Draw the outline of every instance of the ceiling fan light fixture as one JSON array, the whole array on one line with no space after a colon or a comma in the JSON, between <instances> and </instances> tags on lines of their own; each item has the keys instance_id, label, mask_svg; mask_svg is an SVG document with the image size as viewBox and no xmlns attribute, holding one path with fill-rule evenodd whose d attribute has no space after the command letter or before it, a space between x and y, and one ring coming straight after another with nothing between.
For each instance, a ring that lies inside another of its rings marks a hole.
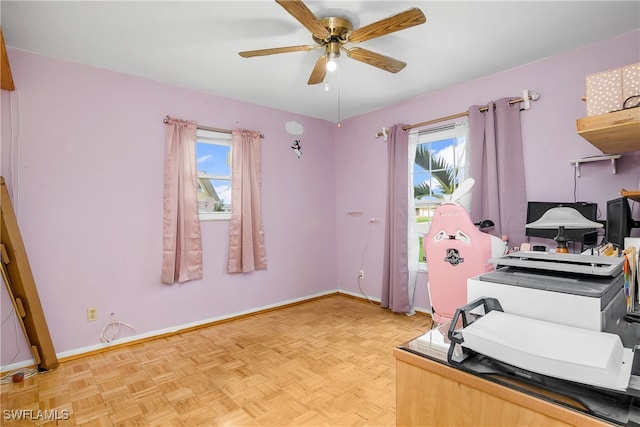
<instances>
[{"instance_id":1,"label":"ceiling fan light fixture","mask_svg":"<svg viewBox=\"0 0 640 427\"><path fill-rule=\"evenodd\" d=\"M337 68L336 58L338 58L340 54L340 44L336 41L331 41L326 47L326 53L327 59L326 66L326 70L330 72L334 72Z\"/></svg>"},{"instance_id":2,"label":"ceiling fan light fixture","mask_svg":"<svg viewBox=\"0 0 640 427\"><path fill-rule=\"evenodd\" d=\"M330 56L329 55L326 65L326 70L330 72L334 72L337 68L337 62L336 62L334 57Z\"/></svg>"},{"instance_id":3,"label":"ceiling fan light fixture","mask_svg":"<svg viewBox=\"0 0 640 427\"><path fill-rule=\"evenodd\" d=\"M327 72L335 72L337 68L336 58L340 57L341 49L345 51L350 58L392 73L397 73L405 67L406 63L390 57L358 47L346 49L344 45L350 43L360 43L415 26L426 22L426 18L419 8L414 7L402 12L361 27L354 30L354 22L358 25L358 19L348 12L337 9L326 9L320 14L316 15L305 5L304 0L274 0L281 6L311 33L312 39L318 46L301 45L240 52L240 56L248 58L252 57L291 52L306 51L320 48L324 48L324 54L317 59L307 84L312 85L323 83Z\"/></svg>"}]
</instances>

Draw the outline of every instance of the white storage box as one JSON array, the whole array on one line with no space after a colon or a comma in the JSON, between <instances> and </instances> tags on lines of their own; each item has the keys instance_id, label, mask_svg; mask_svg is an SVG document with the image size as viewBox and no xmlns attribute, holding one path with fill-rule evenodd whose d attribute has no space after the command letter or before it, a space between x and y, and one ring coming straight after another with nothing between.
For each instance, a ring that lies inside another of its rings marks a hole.
<instances>
[{"instance_id":1,"label":"white storage box","mask_svg":"<svg viewBox=\"0 0 640 427\"><path fill-rule=\"evenodd\" d=\"M626 66L589 75L586 78L586 104L588 116L604 114L613 111L622 109L624 100L633 95L640 95L640 63L634 63Z\"/></svg>"}]
</instances>

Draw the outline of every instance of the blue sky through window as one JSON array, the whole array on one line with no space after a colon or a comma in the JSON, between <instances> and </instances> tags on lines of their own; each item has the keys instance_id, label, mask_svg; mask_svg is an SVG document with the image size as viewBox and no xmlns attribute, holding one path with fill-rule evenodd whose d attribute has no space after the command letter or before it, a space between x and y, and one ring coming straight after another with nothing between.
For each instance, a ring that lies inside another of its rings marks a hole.
<instances>
[{"instance_id":1,"label":"blue sky through window","mask_svg":"<svg viewBox=\"0 0 640 427\"><path fill-rule=\"evenodd\" d=\"M196 146L196 154L198 171L208 174L214 175L231 176L231 169L227 159L231 147L222 145L203 143L198 143Z\"/></svg>"},{"instance_id":2,"label":"blue sky through window","mask_svg":"<svg viewBox=\"0 0 640 427\"><path fill-rule=\"evenodd\" d=\"M231 184L230 180L231 174L230 156L231 146L225 145L202 142L196 143L196 157L198 174L214 175L221 177L228 177L228 179L218 179L210 178L211 185L214 187L216 193L222 202L227 206L231 204L232 197L231 194Z\"/></svg>"}]
</instances>

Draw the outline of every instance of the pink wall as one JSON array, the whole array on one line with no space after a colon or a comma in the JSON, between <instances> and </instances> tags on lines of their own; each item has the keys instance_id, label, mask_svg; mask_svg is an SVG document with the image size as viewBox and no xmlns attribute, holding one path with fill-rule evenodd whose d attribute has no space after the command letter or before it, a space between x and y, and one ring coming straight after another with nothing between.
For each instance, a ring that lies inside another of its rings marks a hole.
<instances>
[{"instance_id":1,"label":"pink wall","mask_svg":"<svg viewBox=\"0 0 640 427\"><path fill-rule=\"evenodd\" d=\"M134 334L122 328L122 338L212 319L335 290L335 223L333 123L179 88L121 74L10 49L9 56L17 92L10 94L3 90L2 117L19 116L19 137L12 142L7 127L2 126L2 175L12 175L5 157L12 148L19 147L19 159L13 168L19 178L12 185L22 234L56 351L62 353L100 344L99 334L112 311L120 321L136 326ZM226 275L228 221L202 223L204 270L203 280L171 286L160 283L162 244L162 185L165 135L164 115L195 120L204 125L230 129L237 126L263 132L263 208L268 270L242 275ZM286 133L284 124L293 119L304 126L305 134L295 137ZM16 343L11 334L3 334L2 364ZM99 321L86 322L86 307L98 307ZM298 159L289 146L300 137L304 154Z\"/></svg>"},{"instance_id":2,"label":"pink wall","mask_svg":"<svg viewBox=\"0 0 640 427\"><path fill-rule=\"evenodd\" d=\"M520 94L525 87L542 95L522 117L528 199L573 201L573 169L568 160L600 153L576 133L575 120L584 115L585 75L639 61L640 32L632 33L484 78L414 98L398 105L343 121L340 129L328 122L10 49L9 56L18 92L2 92L1 174L18 176L13 187L21 228L57 353L70 353L99 344L99 333L111 311L119 320L135 325L138 336L338 289L380 298L385 211L386 146L373 136L381 127L399 123L411 124L467 110L467 106ZM160 284L162 208L163 117L167 114L222 128L243 127L263 131L263 191L268 270L242 276L225 274L228 222L209 222L202 225L205 264L203 281L171 286ZM602 206L622 188L638 188L640 179L640 152L620 158L615 176L606 162L584 166L576 191L578 200L595 201ZM294 138L285 132L284 123L293 119L304 125L302 158L297 159L289 147ZM15 350L15 338L2 329L2 364ZM426 275L420 275L415 305L427 309ZM9 115L19 119L19 137L13 139L7 123ZM96 305L100 314L99 322L87 323L85 309ZM362 262L366 273L360 291L356 276ZM6 160L12 148L20 153L14 165ZM363 211L363 216L348 216L348 211ZM28 360L29 354L23 352L17 360ZM5 314L5 289L1 308ZM633 216L640 217L638 205ZM132 335L124 329L123 338ZM369 224L375 216L380 222Z\"/></svg>"},{"instance_id":3,"label":"pink wall","mask_svg":"<svg viewBox=\"0 0 640 427\"><path fill-rule=\"evenodd\" d=\"M581 97L585 95L585 75L640 61L640 32L636 31L624 35L500 73L424 95L394 106L344 121L336 134L336 218L338 287L356 293L360 293L356 279L371 217L385 218L386 150L383 140L373 136L382 127L398 123L413 124L465 111L470 106L505 97L519 97L523 88L537 92L542 96L529 110L521 113L528 200L553 201L572 201L574 188L572 159L603 154L576 133L576 119L586 115L586 109ZM623 155L617 162L617 174L613 176L609 162L592 163L582 167L582 177L577 178L576 200L598 202L604 220L607 199L617 198L620 188L635 189L640 188L640 151ZM361 287L367 295L379 298L381 285L384 227L384 221L374 226L364 262L365 278ZM429 308L425 275L419 275L415 303L417 307ZM354 218L345 214L351 210L364 211L363 217ZM640 204L636 203L633 215L640 220ZM423 77L428 79L429 73L426 69ZM544 240L550 246L554 241Z\"/></svg>"}]
</instances>

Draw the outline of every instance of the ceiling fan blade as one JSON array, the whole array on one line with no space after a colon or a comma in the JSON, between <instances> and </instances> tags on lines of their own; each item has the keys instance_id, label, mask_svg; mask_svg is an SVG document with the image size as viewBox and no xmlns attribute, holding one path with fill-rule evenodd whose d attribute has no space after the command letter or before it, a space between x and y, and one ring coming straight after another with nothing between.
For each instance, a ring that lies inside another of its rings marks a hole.
<instances>
[{"instance_id":1,"label":"ceiling fan blade","mask_svg":"<svg viewBox=\"0 0 640 427\"><path fill-rule=\"evenodd\" d=\"M308 8L302 0L275 0L280 5L314 35L323 40L329 38L330 34L329 32L320 21Z\"/></svg>"},{"instance_id":2,"label":"ceiling fan blade","mask_svg":"<svg viewBox=\"0 0 640 427\"><path fill-rule=\"evenodd\" d=\"M348 57L384 70L392 73L396 73L402 70L406 65L406 63L393 58L358 47L355 47L350 49L345 49Z\"/></svg>"},{"instance_id":3,"label":"ceiling fan blade","mask_svg":"<svg viewBox=\"0 0 640 427\"><path fill-rule=\"evenodd\" d=\"M326 55L322 55L317 61L307 83L309 85L319 84L323 82L326 75L326 61L327 63Z\"/></svg>"},{"instance_id":4,"label":"ceiling fan blade","mask_svg":"<svg viewBox=\"0 0 640 427\"><path fill-rule=\"evenodd\" d=\"M352 43L357 43L385 35L421 24L426 22L426 17L419 8L411 8L406 11L357 29L348 36L348 41Z\"/></svg>"},{"instance_id":5,"label":"ceiling fan blade","mask_svg":"<svg viewBox=\"0 0 640 427\"><path fill-rule=\"evenodd\" d=\"M268 55L284 53L301 51L305 51L314 50L320 48L320 46L301 45L299 46L290 46L286 47L272 48L256 50L239 52L240 56L247 58L258 56L264 56Z\"/></svg>"}]
</instances>

